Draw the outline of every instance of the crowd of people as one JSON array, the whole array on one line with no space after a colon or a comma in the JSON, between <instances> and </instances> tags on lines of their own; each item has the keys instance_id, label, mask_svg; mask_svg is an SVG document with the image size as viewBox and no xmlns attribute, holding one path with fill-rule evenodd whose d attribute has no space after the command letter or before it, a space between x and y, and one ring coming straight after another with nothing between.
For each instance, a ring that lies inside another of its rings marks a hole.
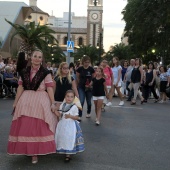
<instances>
[{"instance_id":1,"label":"crowd of people","mask_svg":"<svg viewBox=\"0 0 170 170\"><path fill-rule=\"evenodd\" d=\"M147 103L152 93L155 99L154 102L163 103L170 99L169 93L166 92L170 85L170 68L160 65L155 62L149 62L148 65L143 65L140 58L120 61L118 57L113 57L112 63L110 63L104 59L97 65L93 66L90 59L87 55L83 56L80 63L76 64L63 62L57 67L49 62L45 63L42 52L39 50L35 50L32 54L30 59L28 60L26 54L20 54L21 59L17 63L9 59L6 65L3 61L2 56L0 56L0 60L1 82L2 80L8 81L8 85L18 89L13 106L13 117L8 144L8 153L14 155L25 155L32 156L32 163L38 163L38 155L44 155L54 153L60 153L65 154L65 161L70 162L70 155L75 153L84 151L84 142L82 132L78 121L81 122L83 111L86 112L86 118L91 118L92 99L94 103L96 117L95 122L96 125L100 125L102 109L106 106L108 107L112 105L113 96L118 96L120 100L119 106L121 107L125 104L124 100L130 101L132 106L137 104L137 96L139 96L141 104ZM75 102L75 98L78 98L81 104L80 108ZM87 111L82 110L86 99Z\"/></svg>"}]
</instances>

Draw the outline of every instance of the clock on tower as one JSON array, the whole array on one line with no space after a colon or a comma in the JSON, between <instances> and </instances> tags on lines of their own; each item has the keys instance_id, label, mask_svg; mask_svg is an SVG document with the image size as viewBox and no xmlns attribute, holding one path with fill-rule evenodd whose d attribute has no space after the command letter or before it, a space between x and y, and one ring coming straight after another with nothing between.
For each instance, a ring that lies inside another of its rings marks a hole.
<instances>
[{"instance_id":1,"label":"clock on tower","mask_svg":"<svg viewBox=\"0 0 170 170\"><path fill-rule=\"evenodd\" d=\"M87 44L90 44L94 46L97 46L98 41L101 34L103 34L102 24L103 14L103 0L88 0L88 4L87 15L88 13L87 20Z\"/></svg>"}]
</instances>

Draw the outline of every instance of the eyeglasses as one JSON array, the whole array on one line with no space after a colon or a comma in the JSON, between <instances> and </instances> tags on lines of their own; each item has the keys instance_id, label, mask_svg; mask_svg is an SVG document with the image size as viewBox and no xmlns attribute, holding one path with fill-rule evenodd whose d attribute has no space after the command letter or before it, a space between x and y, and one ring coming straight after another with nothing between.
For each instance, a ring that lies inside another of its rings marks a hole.
<instances>
[{"instance_id":1,"label":"eyeglasses","mask_svg":"<svg viewBox=\"0 0 170 170\"><path fill-rule=\"evenodd\" d=\"M66 70L70 68L68 67L62 67L62 69Z\"/></svg>"}]
</instances>

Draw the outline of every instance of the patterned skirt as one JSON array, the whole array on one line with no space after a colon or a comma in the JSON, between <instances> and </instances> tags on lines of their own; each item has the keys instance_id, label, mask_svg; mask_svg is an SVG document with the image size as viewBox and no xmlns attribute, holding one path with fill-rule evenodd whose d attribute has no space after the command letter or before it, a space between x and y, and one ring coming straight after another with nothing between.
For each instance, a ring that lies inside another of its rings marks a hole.
<instances>
[{"instance_id":1,"label":"patterned skirt","mask_svg":"<svg viewBox=\"0 0 170 170\"><path fill-rule=\"evenodd\" d=\"M78 122L76 121L75 120L76 129L77 133L76 131L76 136L75 145L73 149L74 150L65 150L63 149L57 150L57 153L62 154L75 154L79 152L83 152L85 149L84 145L84 141L82 133L82 131Z\"/></svg>"}]
</instances>

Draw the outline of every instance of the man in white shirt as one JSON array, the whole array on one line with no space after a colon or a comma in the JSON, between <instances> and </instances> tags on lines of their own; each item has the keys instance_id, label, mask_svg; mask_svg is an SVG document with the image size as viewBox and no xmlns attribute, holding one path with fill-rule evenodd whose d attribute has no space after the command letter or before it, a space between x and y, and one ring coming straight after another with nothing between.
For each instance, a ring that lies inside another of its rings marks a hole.
<instances>
[{"instance_id":1,"label":"man in white shirt","mask_svg":"<svg viewBox=\"0 0 170 170\"><path fill-rule=\"evenodd\" d=\"M133 95L133 89L129 90L128 87L131 81L131 77L132 71L135 65L135 61L136 60L132 59L130 61L130 66L128 66L126 73L124 77L124 82L126 82L126 89L128 90L129 94L127 101L131 101L131 99Z\"/></svg>"}]
</instances>

